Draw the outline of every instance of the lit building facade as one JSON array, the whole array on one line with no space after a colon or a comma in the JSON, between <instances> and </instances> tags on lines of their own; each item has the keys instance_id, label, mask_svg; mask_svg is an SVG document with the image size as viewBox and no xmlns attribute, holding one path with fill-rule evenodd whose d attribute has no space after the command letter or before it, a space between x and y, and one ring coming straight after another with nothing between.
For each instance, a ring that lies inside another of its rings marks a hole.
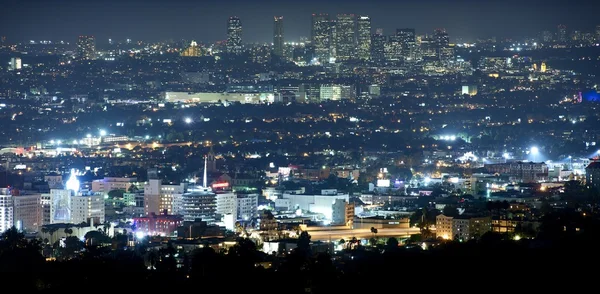
<instances>
[{"instance_id":1,"label":"lit building facade","mask_svg":"<svg viewBox=\"0 0 600 294\"><path fill-rule=\"evenodd\" d=\"M283 16L275 16L274 19L274 24L273 45L273 51L275 55L282 57L284 56L284 31Z\"/></svg>"},{"instance_id":2,"label":"lit building facade","mask_svg":"<svg viewBox=\"0 0 600 294\"><path fill-rule=\"evenodd\" d=\"M357 57L361 60L366 61L371 59L371 48L372 44L371 35L371 21L370 17L366 16L359 16L357 20Z\"/></svg>"},{"instance_id":3,"label":"lit building facade","mask_svg":"<svg viewBox=\"0 0 600 294\"><path fill-rule=\"evenodd\" d=\"M95 37L93 36L80 36L78 37L77 46L77 57L82 60L92 60L96 58Z\"/></svg>"},{"instance_id":4,"label":"lit building facade","mask_svg":"<svg viewBox=\"0 0 600 294\"><path fill-rule=\"evenodd\" d=\"M20 230L28 232L37 232L42 224L42 215L41 194L32 194L30 195L18 195L13 197L13 208L14 216L13 218L15 227Z\"/></svg>"},{"instance_id":5,"label":"lit building facade","mask_svg":"<svg viewBox=\"0 0 600 294\"><path fill-rule=\"evenodd\" d=\"M136 231L145 235L156 236L154 235L165 236L173 236L177 233L177 228L183 224L183 217L176 215L169 215L161 214L159 215L152 213L144 217L134 218L134 223L136 227Z\"/></svg>"},{"instance_id":6,"label":"lit building facade","mask_svg":"<svg viewBox=\"0 0 600 294\"><path fill-rule=\"evenodd\" d=\"M329 62L331 56L332 38L331 20L328 14L312 14L311 38L311 42L314 47L315 54L315 58L321 63L325 63Z\"/></svg>"},{"instance_id":7,"label":"lit building facade","mask_svg":"<svg viewBox=\"0 0 600 294\"><path fill-rule=\"evenodd\" d=\"M595 188L599 190L600 190L600 161L592 161L586 168L586 185L591 188Z\"/></svg>"},{"instance_id":8,"label":"lit building facade","mask_svg":"<svg viewBox=\"0 0 600 294\"><path fill-rule=\"evenodd\" d=\"M227 43L226 45L227 53L236 55L240 55L243 51L242 36L242 23L238 17L233 16L228 19L227 30Z\"/></svg>"},{"instance_id":9,"label":"lit building facade","mask_svg":"<svg viewBox=\"0 0 600 294\"><path fill-rule=\"evenodd\" d=\"M436 234L437 236L447 240L459 240L463 241L480 238L484 234L492 230L492 221L490 216L482 217L463 216L463 215L455 217L447 216L441 214L436 217Z\"/></svg>"},{"instance_id":10,"label":"lit building facade","mask_svg":"<svg viewBox=\"0 0 600 294\"><path fill-rule=\"evenodd\" d=\"M145 205L144 213L147 215L153 212L156 213L160 213L166 211L168 215L173 213L173 200L176 195L184 194L186 188L185 184L175 185L163 185L160 179L149 179L147 183L144 186L144 207Z\"/></svg>"},{"instance_id":11,"label":"lit building facade","mask_svg":"<svg viewBox=\"0 0 600 294\"><path fill-rule=\"evenodd\" d=\"M387 41L387 39L385 35L376 33L376 34L371 35L371 61L372 61L376 64L380 65L384 63L385 61L385 49Z\"/></svg>"},{"instance_id":12,"label":"lit building facade","mask_svg":"<svg viewBox=\"0 0 600 294\"><path fill-rule=\"evenodd\" d=\"M0 191L0 233L4 232L13 226L14 213L13 206L13 197L10 190L6 188L2 188Z\"/></svg>"},{"instance_id":13,"label":"lit building facade","mask_svg":"<svg viewBox=\"0 0 600 294\"><path fill-rule=\"evenodd\" d=\"M335 26L335 42L336 48L335 55L336 61L346 61L355 58L356 50L356 16L353 14L338 14Z\"/></svg>"},{"instance_id":14,"label":"lit building facade","mask_svg":"<svg viewBox=\"0 0 600 294\"><path fill-rule=\"evenodd\" d=\"M101 194L93 194L89 195L83 194L79 194L75 196L72 196L71 203L71 219L70 223L79 224L84 222L87 223L96 223L100 224L105 222L105 211L104 196Z\"/></svg>"},{"instance_id":15,"label":"lit building facade","mask_svg":"<svg viewBox=\"0 0 600 294\"><path fill-rule=\"evenodd\" d=\"M237 193L237 218L240 220L250 220L257 217L258 212L257 207L258 209L258 194L254 193L248 193L250 194L242 193Z\"/></svg>"},{"instance_id":16,"label":"lit building facade","mask_svg":"<svg viewBox=\"0 0 600 294\"><path fill-rule=\"evenodd\" d=\"M192 222L198 219L205 221L210 224L216 222L217 199L215 193L209 188L198 187L189 189L189 191L180 195L177 195L175 200L176 206L176 214L181 215L184 221Z\"/></svg>"}]
</instances>

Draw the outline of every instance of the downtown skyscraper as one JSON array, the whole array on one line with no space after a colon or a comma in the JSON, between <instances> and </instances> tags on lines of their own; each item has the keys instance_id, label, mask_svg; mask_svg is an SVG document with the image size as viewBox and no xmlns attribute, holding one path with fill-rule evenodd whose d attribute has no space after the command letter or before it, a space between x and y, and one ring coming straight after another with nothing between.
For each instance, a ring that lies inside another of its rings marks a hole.
<instances>
[{"instance_id":1,"label":"downtown skyscraper","mask_svg":"<svg viewBox=\"0 0 600 294\"><path fill-rule=\"evenodd\" d=\"M227 53L236 55L240 55L243 51L242 36L242 25L240 19L237 17L233 16L228 19L227 30L227 40L226 47Z\"/></svg>"},{"instance_id":2,"label":"downtown skyscraper","mask_svg":"<svg viewBox=\"0 0 600 294\"><path fill-rule=\"evenodd\" d=\"M371 21L370 17L366 16L359 16L357 22L357 55L358 59L365 61L370 60L371 54L371 48L372 44L371 39Z\"/></svg>"},{"instance_id":3,"label":"downtown skyscraper","mask_svg":"<svg viewBox=\"0 0 600 294\"><path fill-rule=\"evenodd\" d=\"M353 14L337 14L337 20L335 26L335 43L336 47L335 56L336 60L342 61L346 61L355 58L356 50L356 16Z\"/></svg>"},{"instance_id":4,"label":"downtown skyscraper","mask_svg":"<svg viewBox=\"0 0 600 294\"><path fill-rule=\"evenodd\" d=\"M387 41L387 37L383 34L383 30L379 29L371 37L371 59L375 64L380 65L385 62L385 49Z\"/></svg>"},{"instance_id":5,"label":"downtown skyscraper","mask_svg":"<svg viewBox=\"0 0 600 294\"><path fill-rule=\"evenodd\" d=\"M93 36L80 36L78 37L77 46L77 58L83 60L91 60L95 59L96 50L95 49L95 37Z\"/></svg>"},{"instance_id":6,"label":"downtown skyscraper","mask_svg":"<svg viewBox=\"0 0 600 294\"><path fill-rule=\"evenodd\" d=\"M331 56L332 42L332 31L331 22L330 18L328 14L312 14L311 37L311 42L314 48L315 53L315 57L319 62L324 63L328 62Z\"/></svg>"},{"instance_id":7,"label":"downtown skyscraper","mask_svg":"<svg viewBox=\"0 0 600 294\"><path fill-rule=\"evenodd\" d=\"M414 59L414 57L416 46L416 40L415 29L411 28L402 28L396 30L396 35L401 43L402 51L402 56L404 60L410 60Z\"/></svg>"},{"instance_id":8,"label":"downtown skyscraper","mask_svg":"<svg viewBox=\"0 0 600 294\"><path fill-rule=\"evenodd\" d=\"M274 51L273 49L274 54L280 57L284 56L284 35L283 16L275 16L274 19L274 28L273 41Z\"/></svg>"}]
</instances>

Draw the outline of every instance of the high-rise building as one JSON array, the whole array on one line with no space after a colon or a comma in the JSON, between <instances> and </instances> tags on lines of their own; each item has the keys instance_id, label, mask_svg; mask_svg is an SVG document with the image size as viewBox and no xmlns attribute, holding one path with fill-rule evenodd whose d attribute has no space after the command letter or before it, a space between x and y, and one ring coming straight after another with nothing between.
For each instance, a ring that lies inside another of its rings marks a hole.
<instances>
[{"instance_id":1,"label":"high-rise building","mask_svg":"<svg viewBox=\"0 0 600 294\"><path fill-rule=\"evenodd\" d=\"M311 38L311 42L314 48L315 52L315 57L319 62L324 63L328 62L331 56L332 38L332 34L331 23L330 18L328 14L312 14Z\"/></svg>"},{"instance_id":2,"label":"high-rise building","mask_svg":"<svg viewBox=\"0 0 600 294\"><path fill-rule=\"evenodd\" d=\"M409 28L396 29L396 35L401 43L402 49L402 55L405 60L414 59L414 56L416 44L416 40L415 29Z\"/></svg>"},{"instance_id":3,"label":"high-rise building","mask_svg":"<svg viewBox=\"0 0 600 294\"><path fill-rule=\"evenodd\" d=\"M273 37L274 51L273 49L274 54L280 57L284 57L284 33L283 16L275 16L274 19L274 33Z\"/></svg>"},{"instance_id":4,"label":"high-rise building","mask_svg":"<svg viewBox=\"0 0 600 294\"><path fill-rule=\"evenodd\" d=\"M335 27L335 36L336 50L335 54L336 60L344 61L356 58L355 57L356 41L356 16L353 14L338 14Z\"/></svg>"},{"instance_id":5,"label":"high-rise building","mask_svg":"<svg viewBox=\"0 0 600 294\"><path fill-rule=\"evenodd\" d=\"M75 196L72 196L71 203L71 218L70 223L79 224L84 222L91 223L90 220L94 223L102 224L105 220L105 209L104 196L101 194L95 194L85 195L81 193Z\"/></svg>"},{"instance_id":6,"label":"high-rise building","mask_svg":"<svg viewBox=\"0 0 600 294\"><path fill-rule=\"evenodd\" d=\"M95 51L95 37L93 36L83 36L83 35L78 37L77 46L77 57L82 60L91 60L95 59L96 52Z\"/></svg>"},{"instance_id":7,"label":"high-rise building","mask_svg":"<svg viewBox=\"0 0 600 294\"><path fill-rule=\"evenodd\" d=\"M242 38L242 25L240 19L237 17L233 16L228 19L227 30L227 43L226 45L227 53L236 55L240 55L243 51Z\"/></svg>"},{"instance_id":8,"label":"high-rise building","mask_svg":"<svg viewBox=\"0 0 600 294\"><path fill-rule=\"evenodd\" d=\"M557 41L563 43L565 43L567 40L567 28L566 26L561 24L562 25L558 25L557 30Z\"/></svg>"},{"instance_id":9,"label":"high-rise building","mask_svg":"<svg viewBox=\"0 0 600 294\"><path fill-rule=\"evenodd\" d=\"M144 214L148 215L152 213L160 214L166 212L169 214L173 214L173 206L174 198L184 193L186 187L183 183L179 185L163 185L160 179L149 179L144 188Z\"/></svg>"},{"instance_id":10,"label":"high-rise building","mask_svg":"<svg viewBox=\"0 0 600 294\"><path fill-rule=\"evenodd\" d=\"M10 190L11 189L3 188L0 191L0 233L4 232L13 226L13 218L14 214L13 205L13 197Z\"/></svg>"},{"instance_id":11,"label":"high-rise building","mask_svg":"<svg viewBox=\"0 0 600 294\"><path fill-rule=\"evenodd\" d=\"M449 44L449 37L447 32L443 29L436 29L434 32L434 43L436 47L436 53L439 60L443 61L447 61L453 57L453 50Z\"/></svg>"},{"instance_id":12,"label":"high-rise building","mask_svg":"<svg viewBox=\"0 0 600 294\"><path fill-rule=\"evenodd\" d=\"M43 212L42 214L41 194L26 194L24 195L18 195L13 197L14 220L14 224L17 229L22 230L28 232L37 232L39 228L42 224L42 220Z\"/></svg>"},{"instance_id":13,"label":"high-rise building","mask_svg":"<svg viewBox=\"0 0 600 294\"><path fill-rule=\"evenodd\" d=\"M357 22L357 41L358 45L357 50L357 57L362 60L370 60L371 54L371 45L372 47L371 38L371 21L370 17L366 16L359 16Z\"/></svg>"},{"instance_id":14,"label":"high-rise building","mask_svg":"<svg viewBox=\"0 0 600 294\"><path fill-rule=\"evenodd\" d=\"M247 221L257 217L258 211L257 209L258 205L258 194L254 193L247 193L249 194L241 193L237 193L237 219Z\"/></svg>"},{"instance_id":15,"label":"high-rise building","mask_svg":"<svg viewBox=\"0 0 600 294\"><path fill-rule=\"evenodd\" d=\"M376 64L383 64L385 61L385 48L387 39L386 36L381 33L378 33L371 35L371 60Z\"/></svg>"},{"instance_id":16,"label":"high-rise building","mask_svg":"<svg viewBox=\"0 0 600 294\"><path fill-rule=\"evenodd\" d=\"M402 58L402 42L400 38L396 35L391 35L393 36L389 36L389 38L385 45L385 57L386 61L395 62L400 61Z\"/></svg>"},{"instance_id":17,"label":"high-rise building","mask_svg":"<svg viewBox=\"0 0 600 294\"><path fill-rule=\"evenodd\" d=\"M595 34L595 38L596 42L599 42L600 44L600 25L597 25L596 27Z\"/></svg>"},{"instance_id":18,"label":"high-rise building","mask_svg":"<svg viewBox=\"0 0 600 294\"><path fill-rule=\"evenodd\" d=\"M547 31L547 30L542 32L541 37L542 42L547 43L551 43L553 39L553 35L551 31Z\"/></svg>"},{"instance_id":19,"label":"high-rise building","mask_svg":"<svg viewBox=\"0 0 600 294\"><path fill-rule=\"evenodd\" d=\"M176 213L182 216L184 221L193 221L200 219L209 223L214 223L216 220L216 212L217 204L216 195L210 188L200 187L195 188L190 188L188 192L177 196L178 200L176 200Z\"/></svg>"},{"instance_id":20,"label":"high-rise building","mask_svg":"<svg viewBox=\"0 0 600 294\"><path fill-rule=\"evenodd\" d=\"M11 57L10 65L9 69L12 70L21 70L22 68L22 62L21 58L17 57L13 57L12 59Z\"/></svg>"}]
</instances>

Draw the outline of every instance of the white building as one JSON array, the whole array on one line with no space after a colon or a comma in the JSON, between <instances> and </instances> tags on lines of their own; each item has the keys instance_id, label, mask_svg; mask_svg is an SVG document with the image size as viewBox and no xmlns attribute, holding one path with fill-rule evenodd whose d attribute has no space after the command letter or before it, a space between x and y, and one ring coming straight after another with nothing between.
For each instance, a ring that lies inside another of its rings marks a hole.
<instances>
[{"instance_id":1,"label":"white building","mask_svg":"<svg viewBox=\"0 0 600 294\"><path fill-rule=\"evenodd\" d=\"M13 196L13 206L14 218L13 216L14 225L17 229L28 232L37 232L42 224L42 220L43 212L42 214L41 194L32 194L30 195L23 195Z\"/></svg>"},{"instance_id":2,"label":"white building","mask_svg":"<svg viewBox=\"0 0 600 294\"><path fill-rule=\"evenodd\" d=\"M239 193L241 194L237 194L237 219L242 220L249 220L253 218L257 217L258 211L258 194L254 193L248 194L243 194Z\"/></svg>"},{"instance_id":3,"label":"white building","mask_svg":"<svg viewBox=\"0 0 600 294\"><path fill-rule=\"evenodd\" d=\"M321 85L320 90L320 101L327 100L333 100L352 99L356 99L356 92L354 86L344 85L334 85L328 84L330 85Z\"/></svg>"},{"instance_id":4,"label":"white building","mask_svg":"<svg viewBox=\"0 0 600 294\"><path fill-rule=\"evenodd\" d=\"M126 178L108 177L103 178L105 179L96 180L92 181L92 192L102 192L107 193L113 190L119 190L128 191L131 186L135 185L137 178Z\"/></svg>"},{"instance_id":5,"label":"white building","mask_svg":"<svg viewBox=\"0 0 600 294\"><path fill-rule=\"evenodd\" d=\"M221 221L224 221L225 216L230 215L232 216L233 220L237 220L237 203L238 205L237 196L232 192L228 192L224 193L216 193L216 213L221 217Z\"/></svg>"},{"instance_id":6,"label":"white building","mask_svg":"<svg viewBox=\"0 0 600 294\"><path fill-rule=\"evenodd\" d=\"M88 222L92 218L94 223L104 223L105 219L105 215L104 196L100 194L92 195L86 195L81 194L72 197L71 202L72 211L71 214L71 219L70 223L79 224L84 222Z\"/></svg>"},{"instance_id":7,"label":"white building","mask_svg":"<svg viewBox=\"0 0 600 294\"><path fill-rule=\"evenodd\" d=\"M194 221L197 219L201 219L209 223L214 223L216 220L216 211L217 205L216 194L209 188L197 187L199 188L190 188L188 192L175 196L175 208L176 214L183 216L183 221Z\"/></svg>"},{"instance_id":8,"label":"white building","mask_svg":"<svg viewBox=\"0 0 600 294\"><path fill-rule=\"evenodd\" d=\"M7 230L13 226L13 201L12 197L10 190L6 188L2 188L0 191L0 233Z\"/></svg>"},{"instance_id":9,"label":"white building","mask_svg":"<svg viewBox=\"0 0 600 294\"><path fill-rule=\"evenodd\" d=\"M277 209L290 211L299 210L323 214L325 219L332 220L332 206L337 199L342 199L349 203L349 194L338 193L336 189L326 189L321 191L321 194L317 195L297 194L284 193L281 199L275 199L275 205Z\"/></svg>"},{"instance_id":10,"label":"white building","mask_svg":"<svg viewBox=\"0 0 600 294\"><path fill-rule=\"evenodd\" d=\"M166 210L168 214L174 214L173 205L174 195L180 195L184 193L186 188L185 184L175 185L162 185L161 179L150 179L144 186L144 203L145 207L144 212L147 216L151 213L162 214Z\"/></svg>"},{"instance_id":11,"label":"white building","mask_svg":"<svg viewBox=\"0 0 600 294\"><path fill-rule=\"evenodd\" d=\"M22 62L21 58L17 57L12 57L10 63L10 69L13 70L21 70L22 68Z\"/></svg>"}]
</instances>

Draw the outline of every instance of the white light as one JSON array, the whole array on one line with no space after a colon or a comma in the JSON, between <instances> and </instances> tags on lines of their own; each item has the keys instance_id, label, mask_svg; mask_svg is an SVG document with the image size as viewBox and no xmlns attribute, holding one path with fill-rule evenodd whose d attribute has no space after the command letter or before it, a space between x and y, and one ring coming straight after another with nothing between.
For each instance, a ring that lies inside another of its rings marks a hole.
<instances>
[{"instance_id":1,"label":"white light","mask_svg":"<svg viewBox=\"0 0 600 294\"><path fill-rule=\"evenodd\" d=\"M192 119L188 117L187 116L184 120L186 124L191 124L192 123Z\"/></svg>"},{"instance_id":2,"label":"white light","mask_svg":"<svg viewBox=\"0 0 600 294\"><path fill-rule=\"evenodd\" d=\"M455 139L456 141L456 136L452 135L451 137L450 135L450 140L454 141Z\"/></svg>"},{"instance_id":3,"label":"white light","mask_svg":"<svg viewBox=\"0 0 600 294\"><path fill-rule=\"evenodd\" d=\"M426 177L424 180L425 183L427 184L431 182L431 178L430 177Z\"/></svg>"},{"instance_id":4,"label":"white light","mask_svg":"<svg viewBox=\"0 0 600 294\"><path fill-rule=\"evenodd\" d=\"M503 156L503 158L508 159L509 159L510 155L508 153L504 153Z\"/></svg>"},{"instance_id":5,"label":"white light","mask_svg":"<svg viewBox=\"0 0 600 294\"><path fill-rule=\"evenodd\" d=\"M135 234L137 239L143 239L145 235L143 231L137 231Z\"/></svg>"},{"instance_id":6,"label":"white light","mask_svg":"<svg viewBox=\"0 0 600 294\"><path fill-rule=\"evenodd\" d=\"M77 193L79 191L80 183L76 177L75 174L75 169L71 169L71 172L70 177L66 183L66 186L67 190L71 190L75 193Z\"/></svg>"},{"instance_id":7,"label":"white light","mask_svg":"<svg viewBox=\"0 0 600 294\"><path fill-rule=\"evenodd\" d=\"M530 150L531 154L535 155L539 153L539 148L534 146L535 147L531 147Z\"/></svg>"},{"instance_id":8,"label":"white light","mask_svg":"<svg viewBox=\"0 0 600 294\"><path fill-rule=\"evenodd\" d=\"M106 136L107 134L108 133L104 130L100 130L100 136Z\"/></svg>"},{"instance_id":9,"label":"white light","mask_svg":"<svg viewBox=\"0 0 600 294\"><path fill-rule=\"evenodd\" d=\"M76 141L75 139L73 142L74 145L77 145L78 143L77 139Z\"/></svg>"},{"instance_id":10,"label":"white light","mask_svg":"<svg viewBox=\"0 0 600 294\"><path fill-rule=\"evenodd\" d=\"M50 144L54 144L56 142L54 140L50 140Z\"/></svg>"},{"instance_id":11,"label":"white light","mask_svg":"<svg viewBox=\"0 0 600 294\"><path fill-rule=\"evenodd\" d=\"M147 140L151 137L148 135L146 135L145 138Z\"/></svg>"},{"instance_id":12,"label":"white light","mask_svg":"<svg viewBox=\"0 0 600 294\"><path fill-rule=\"evenodd\" d=\"M58 144L56 145L59 145L63 142L60 140L59 139L56 143Z\"/></svg>"},{"instance_id":13,"label":"white light","mask_svg":"<svg viewBox=\"0 0 600 294\"><path fill-rule=\"evenodd\" d=\"M87 134L86 136L87 138L91 138L91 134Z\"/></svg>"}]
</instances>

